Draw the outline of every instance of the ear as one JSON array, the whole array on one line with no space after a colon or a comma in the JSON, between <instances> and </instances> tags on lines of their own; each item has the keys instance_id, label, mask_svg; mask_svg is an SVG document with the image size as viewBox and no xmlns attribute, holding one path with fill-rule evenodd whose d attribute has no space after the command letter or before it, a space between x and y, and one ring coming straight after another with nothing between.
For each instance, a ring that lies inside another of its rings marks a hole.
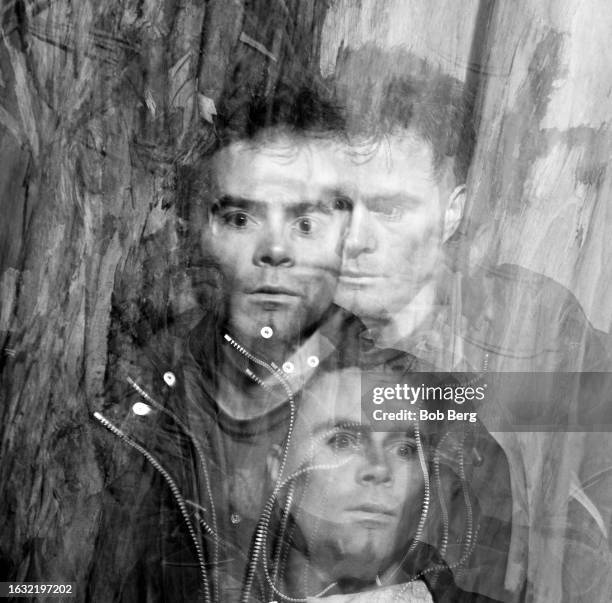
<instances>
[{"instance_id":1,"label":"ear","mask_svg":"<svg viewBox=\"0 0 612 603\"><path fill-rule=\"evenodd\" d=\"M455 233L461 222L465 208L466 196L466 188L465 183L456 187L451 194L448 201L444 216L443 237L443 241L445 242Z\"/></svg>"},{"instance_id":2,"label":"ear","mask_svg":"<svg viewBox=\"0 0 612 603\"><path fill-rule=\"evenodd\" d=\"M279 474L282 450L282 447L278 445L274 445L267 455L266 461L268 477L272 483L276 483L280 476Z\"/></svg>"}]
</instances>

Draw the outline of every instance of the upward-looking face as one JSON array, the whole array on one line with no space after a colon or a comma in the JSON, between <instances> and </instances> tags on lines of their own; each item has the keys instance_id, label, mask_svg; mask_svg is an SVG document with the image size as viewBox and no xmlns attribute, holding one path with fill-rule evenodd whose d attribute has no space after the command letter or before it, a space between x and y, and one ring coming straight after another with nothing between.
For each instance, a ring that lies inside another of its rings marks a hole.
<instances>
[{"instance_id":1,"label":"upward-looking face","mask_svg":"<svg viewBox=\"0 0 612 603\"><path fill-rule=\"evenodd\" d=\"M464 196L461 189L452 190L451 185L434 173L432 151L426 141L406 133L387 137L372 153L370 148L363 156L357 158L358 148L347 148L344 157L338 156L342 166L337 169L343 177L341 186L354 203L351 225L344 249L343 267L336 299L337 303L364 318L386 318L405 307L432 277L440 263L442 243L454 232L462 215Z\"/></svg>"},{"instance_id":2,"label":"upward-looking face","mask_svg":"<svg viewBox=\"0 0 612 603\"><path fill-rule=\"evenodd\" d=\"M330 158L332 142L296 140L280 135L266 142L256 145L245 142L235 143L219 152L214 159L214 172L217 188L217 200L211 211L208 228L204 235L204 245L219 263L224 277L228 299L228 325L240 338L261 338L262 327L271 327L274 338L289 342L317 322L333 301L341 260L341 247L349 213L338 206L334 186L338 182Z\"/></svg>"},{"instance_id":3,"label":"upward-looking face","mask_svg":"<svg viewBox=\"0 0 612 603\"><path fill-rule=\"evenodd\" d=\"M421 512L424 481L414 435L410 432L376 432L361 424L361 377L357 371L347 370L325 376L315 383L301 402L293 435L290 441L285 477L304 467L311 467L297 478L294 507L292 513L308 547L309 558L320 564L333 579L346 578L373 579L412 535Z\"/></svg>"}]
</instances>

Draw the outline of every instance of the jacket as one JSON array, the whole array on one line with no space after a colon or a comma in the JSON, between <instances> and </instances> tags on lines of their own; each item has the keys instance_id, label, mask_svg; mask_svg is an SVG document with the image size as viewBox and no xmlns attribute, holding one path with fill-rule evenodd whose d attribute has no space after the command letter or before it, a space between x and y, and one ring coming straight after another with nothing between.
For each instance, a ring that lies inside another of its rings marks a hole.
<instances>
[{"instance_id":1,"label":"jacket","mask_svg":"<svg viewBox=\"0 0 612 603\"><path fill-rule=\"evenodd\" d=\"M482 267L470 275L443 270L439 280L437 305L427 321L408 336L394 343L396 349L419 356L446 371L474 371L497 385L477 409L480 418L507 454L511 472L513 511L512 539L505 581L507 590L529 601L559 601L608 600L612 587L606 566L611 563L608 536L612 512L610 499L612 455L609 433L603 433L612 423L609 408L611 353L610 337L592 326L574 295L552 279L512 264ZM494 516L508 498L505 493L484 498L492 505L486 511ZM492 481L486 478L477 488L490 491Z\"/></svg>"},{"instance_id":2,"label":"jacket","mask_svg":"<svg viewBox=\"0 0 612 603\"><path fill-rule=\"evenodd\" d=\"M224 412L215 399L217 373L214 369L226 353L252 367L259 362L232 337L222 331L214 320L204 319L184 333L165 333L146 346L137 346L131 354L116 355L110 390L93 417L99 426L99 449L107 477L96 562L91 571L88 592L92 600L119 601L240 601L253 535L264 505L263 481L265 452L271 444L282 444L289 420L296 409L292 396L257 420L237 421ZM364 326L347 314L336 311L320 331L332 344L320 362L338 366L355 363L356 338ZM424 368L411 355L400 354L402 370L418 370ZM277 389L270 387L270 396L286 396L287 392L280 378ZM258 366L273 378L278 368Z\"/></svg>"}]
</instances>

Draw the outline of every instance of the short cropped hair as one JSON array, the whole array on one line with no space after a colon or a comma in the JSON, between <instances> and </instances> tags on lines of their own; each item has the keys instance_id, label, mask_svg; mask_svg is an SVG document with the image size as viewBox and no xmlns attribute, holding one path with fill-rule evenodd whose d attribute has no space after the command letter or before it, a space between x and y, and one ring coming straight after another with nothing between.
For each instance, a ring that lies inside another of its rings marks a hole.
<instances>
[{"instance_id":1,"label":"short cropped hair","mask_svg":"<svg viewBox=\"0 0 612 603\"><path fill-rule=\"evenodd\" d=\"M237 141L255 141L265 139L268 133L283 133L290 137L301 139L311 137L330 137L342 135L346 130L346 117L344 109L336 100L333 90L320 79L309 78L299 82L281 80L272 93L250 95L242 106L238 106L229 114L219 114L219 136L217 149Z\"/></svg>"},{"instance_id":2,"label":"short cropped hair","mask_svg":"<svg viewBox=\"0 0 612 603\"><path fill-rule=\"evenodd\" d=\"M451 165L456 184L465 183L472 156L475 136L472 125L472 103L461 82L429 64L424 60L404 51L384 51L370 46L354 51L345 50L339 55L335 74L326 78L309 74L301 75L299 80L280 78L273 91L237 91L220 104L215 126L216 136L214 143L206 148L206 158L235 141L250 142L256 146L279 136L298 142L313 138L326 138L359 144L362 154L364 138L373 141L372 152L381 138L403 132L414 134L431 147L434 175L439 177L442 168ZM182 185L181 196L188 199L200 198L210 184L210 163L205 160L183 168L180 180Z\"/></svg>"},{"instance_id":3,"label":"short cropped hair","mask_svg":"<svg viewBox=\"0 0 612 603\"><path fill-rule=\"evenodd\" d=\"M204 155L197 160L180 168L179 183L179 196L184 205L193 205L183 214L187 217L192 209L195 213L188 220L202 221L202 209L207 210L213 200L213 164L211 160L215 153L236 142L246 143L255 147L262 146L271 141L284 140L293 141L297 144L312 139L326 139L346 136L346 114L343 107L336 101L334 91L320 79L310 78L298 82L281 80L272 93L250 94L240 102L235 101L221 106L216 123L216 141L208 146Z\"/></svg>"},{"instance_id":4,"label":"short cropped hair","mask_svg":"<svg viewBox=\"0 0 612 603\"><path fill-rule=\"evenodd\" d=\"M238 140L264 141L266 132L283 132L297 140L312 137L340 138L348 142L366 139L375 140L407 130L431 146L434 172L438 175L441 167L453 159L454 176L457 183L465 182L472 156L475 136L472 121L473 102L463 83L411 53L401 50L382 51L370 45L355 51L345 50L339 55L335 73L325 78L311 74L301 76L299 80L280 79L274 90L260 93L251 92L240 100L234 98L219 110L217 149Z\"/></svg>"},{"instance_id":5,"label":"short cropped hair","mask_svg":"<svg viewBox=\"0 0 612 603\"><path fill-rule=\"evenodd\" d=\"M446 73L419 57L402 49L383 51L370 44L357 50L345 50L339 55L334 76L337 101L344 106L347 116L347 132L352 136L378 137L395 134L403 130L415 134L430 146L433 154L433 167L436 172L449 160L453 160L453 172L457 184L465 182L472 157L475 140L473 121L473 95L467 91L464 83Z\"/></svg>"},{"instance_id":6,"label":"short cropped hair","mask_svg":"<svg viewBox=\"0 0 612 603\"><path fill-rule=\"evenodd\" d=\"M414 78L398 78L391 81L387 86L380 112L380 120L383 128L391 132L396 128L412 131L430 145L433 155L433 168L437 172L447 159L454 159L454 175L457 183L465 182L471 159L473 144L473 135L471 129L465 125L466 113L466 105L462 87L455 79L439 75L424 82Z\"/></svg>"}]
</instances>

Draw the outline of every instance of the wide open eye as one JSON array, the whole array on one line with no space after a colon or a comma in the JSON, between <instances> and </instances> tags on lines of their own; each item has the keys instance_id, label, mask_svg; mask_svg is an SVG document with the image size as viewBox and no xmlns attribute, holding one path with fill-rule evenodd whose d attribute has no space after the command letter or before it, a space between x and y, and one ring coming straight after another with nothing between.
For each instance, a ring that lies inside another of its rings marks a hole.
<instances>
[{"instance_id":1,"label":"wide open eye","mask_svg":"<svg viewBox=\"0 0 612 603\"><path fill-rule=\"evenodd\" d=\"M343 196L339 195L333 199L332 206L333 210L348 211L352 210L353 206L353 201L348 197Z\"/></svg>"},{"instance_id":2,"label":"wide open eye","mask_svg":"<svg viewBox=\"0 0 612 603\"><path fill-rule=\"evenodd\" d=\"M390 447L393 453L401 459L410 460L416 455L417 451L416 441L411 439L409 440L402 440L393 442Z\"/></svg>"},{"instance_id":3,"label":"wide open eye","mask_svg":"<svg viewBox=\"0 0 612 603\"><path fill-rule=\"evenodd\" d=\"M304 216L297 219L295 225L297 230L302 234L308 235L312 233L314 229L315 225L314 220L310 217Z\"/></svg>"},{"instance_id":4,"label":"wide open eye","mask_svg":"<svg viewBox=\"0 0 612 603\"><path fill-rule=\"evenodd\" d=\"M242 211L232 211L222 215L221 217L224 224L233 228L240 229L246 228L251 220L248 214Z\"/></svg>"},{"instance_id":5,"label":"wide open eye","mask_svg":"<svg viewBox=\"0 0 612 603\"><path fill-rule=\"evenodd\" d=\"M356 448L359 442L359 438L356 434L348 432L339 432L334 434L328 439L327 443L333 450L338 452L352 450Z\"/></svg>"}]
</instances>

